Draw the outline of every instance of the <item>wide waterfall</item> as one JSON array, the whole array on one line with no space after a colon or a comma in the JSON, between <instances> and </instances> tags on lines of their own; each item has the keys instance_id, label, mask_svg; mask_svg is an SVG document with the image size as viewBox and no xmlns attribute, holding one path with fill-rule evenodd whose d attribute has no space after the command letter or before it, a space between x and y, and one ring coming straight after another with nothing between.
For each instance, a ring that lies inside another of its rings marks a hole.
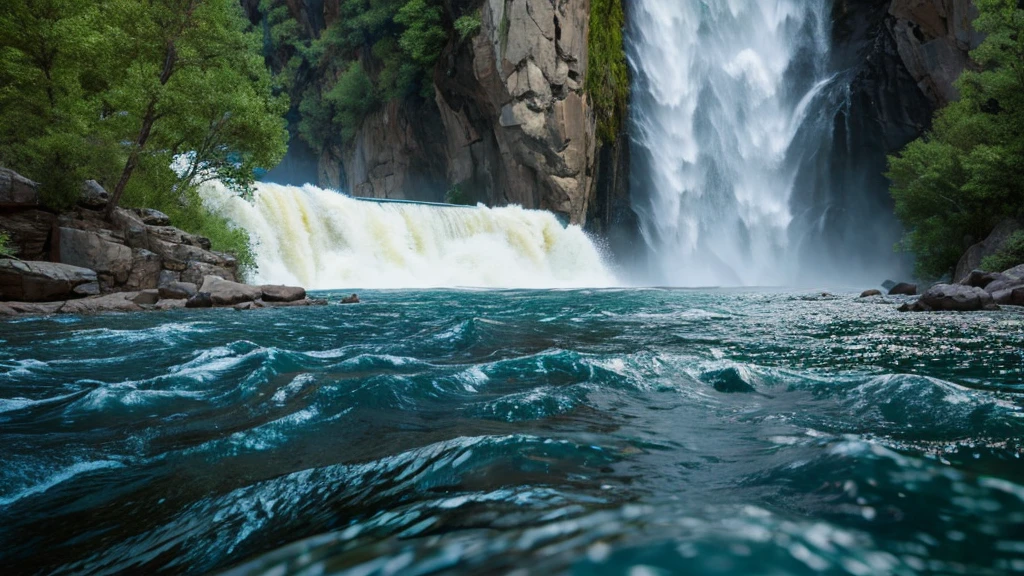
<instances>
[{"instance_id":1,"label":"wide waterfall","mask_svg":"<svg viewBox=\"0 0 1024 576\"><path fill-rule=\"evenodd\" d=\"M632 4L629 57L635 75L632 114L634 208L640 219L642 234L652 254L652 281L680 285L790 284L809 267L806 254L815 252L816 237L793 202L797 187L808 185L807 171L824 169L834 107L827 103L831 77L828 67L831 2L796 0L728 0L709 2L638 0Z\"/></svg>"},{"instance_id":2,"label":"wide waterfall","mask_svg":"<svg viewBox=\"0 0 1024 576\"><path fill-rule=\"evenodd\" d=\"M206 205L250 233L258 267L251 282L297 284L313 289L348 288L421 288L450 286L524 288L601 287L616 283L596 247L578 226L564 226L552 213L511 206L501 208L445 206L367 202L309 185L298 187L259 183L252 203L243 200L217 183L209 183L201 190Z\"/></svg>"}]
</instances>

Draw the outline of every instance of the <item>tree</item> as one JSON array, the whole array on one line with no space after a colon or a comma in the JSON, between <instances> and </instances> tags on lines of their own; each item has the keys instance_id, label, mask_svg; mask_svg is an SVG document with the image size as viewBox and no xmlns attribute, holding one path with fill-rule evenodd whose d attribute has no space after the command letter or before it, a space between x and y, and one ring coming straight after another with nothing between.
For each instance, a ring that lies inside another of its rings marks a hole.
<instances>
[{"instance_id":1,"label":"tree","mask_svg":"<svg viewBox=\"0 0 1024 576\"><path fill-rule=\"evenodd\" d=\"M1015 0L975 0L980 14L974 25L977 30L986 34L986 39L971 55L980 69L965 71L956 83L961 97L937 113L931 132L909 144L900 154L890 157L888 174L897 214L907 229L899 248L916 253L918 273L927 277L941 276L951 269L969 245L985 237L1001 219L1024 216L1024 11Z\"/></svg>"},{"instance_id":2,"label":"tree","mask_svg":"<svg viewBox=\"0 0 1024 576\"><path fill-rule=\"evenodd\" d=\"M91 0L5 0L0 6L0 162L41 182L44 199L57 208L75 202L82 179L97 177L113 169L118 161L120 136L114 128L110 111L105 105L104 95L120 77L120 67L115 64L115 51L107 39L117 35L103 15L102 4Z\"/></svg>"},{"instance_id":3,"label":"tree","mask_svg":"<svg viewBox=\"0 0 1024 576\"><path fill-rule=\"evenodd\" d=\"M261 41L257 33L247 31L240 4L233 0L111 0L120 28L125 31L123 50L132 55L124 81L112 94L113 105L135 129L128 155L107 208L108 218L119 203L143 155L154 155L168 161L177 154L189 153L190 165L182 182L186 187L200 180L223 177L244 190L253 180L256 167L271 167L284 155L287 139L283 115L287 108L286 100L273 94L269 73L260 56Z\"/></svg>"}]
</instances>

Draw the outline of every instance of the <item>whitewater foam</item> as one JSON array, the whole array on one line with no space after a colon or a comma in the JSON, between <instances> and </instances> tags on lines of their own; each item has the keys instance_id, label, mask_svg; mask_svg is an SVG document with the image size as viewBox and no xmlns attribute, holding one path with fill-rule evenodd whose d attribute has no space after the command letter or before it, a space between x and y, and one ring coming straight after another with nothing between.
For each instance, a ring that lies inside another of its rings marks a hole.
<instances>
[{"instance_id":1,"label":"whitewater foam","mask_svg":"<svg viewBox=\"0 0 1024 576\"><path fill-rule=\"evenodd\" d=\"M593 243L578 226L563 226L552 213L511 206L496 208L366 202L309 185L297 187L265 183L257 184L253 202L246 202L217 182L206 184L202 192L206 206L251 233L258 269L250 280L256 283L297 284L313 289L350 288L423 288L461 286L496 288L538 288L610 286L616 283Z\"/></svg>"}]
</instances>

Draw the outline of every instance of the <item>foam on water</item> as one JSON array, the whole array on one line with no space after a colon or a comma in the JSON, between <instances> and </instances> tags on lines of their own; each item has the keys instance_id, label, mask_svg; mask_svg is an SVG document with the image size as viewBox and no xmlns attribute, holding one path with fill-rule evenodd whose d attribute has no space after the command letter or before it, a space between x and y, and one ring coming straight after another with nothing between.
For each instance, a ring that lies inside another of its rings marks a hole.
<instances>
[{"instance_id":1,"label":"foam on water","mask_svg":"<svg viewBox=\"0 0 1024 576\"><path fill-rule=\"evenodd\" d=\"M250 233L258 267L254 282L296 284L315 289L350 288L403 288L455 286L552 288L614 285L615 279L606 267L596 247L578 226L564 227L552 213L513 206L498 208L379 203L356 200L342 194L308 185L300 187L258 183L253 203L241 199L216 182L205 186L202 194L207 205Z\"/></svg>"}]
</instances>

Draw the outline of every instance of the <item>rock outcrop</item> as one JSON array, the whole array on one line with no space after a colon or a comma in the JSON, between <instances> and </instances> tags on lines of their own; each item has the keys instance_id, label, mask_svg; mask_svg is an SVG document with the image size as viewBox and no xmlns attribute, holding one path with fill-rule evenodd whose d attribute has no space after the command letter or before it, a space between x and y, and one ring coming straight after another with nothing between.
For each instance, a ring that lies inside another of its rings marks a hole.
<instances>
[{"instance_id":1,"label":"rock outcrop","mask_svg":"<svg viewBox=\"0 0 1024 576\"><path fill-rule=\"evenodd\" d=\"M970 247L961 258L955 269L953 277L954 282L960 282L980 267L984 259L999 252L1014 233L1022 229L1021 223L1013 219L1006 219L996 226L986 239Z\"/></svg>"},{"instance_id":2,"label":"rock outcrop","mask_svg":"<svg viewBox=\"0 0 1024 576\"><path fill-rule=\"evenodd\" d=\"M0 301L9 300L28 302L44 302L64 300L98 294L100 291L96 272L88 269L64 264L34 261L20 261L3 258L0 262Z\"/></svg>"}]
</instances>

